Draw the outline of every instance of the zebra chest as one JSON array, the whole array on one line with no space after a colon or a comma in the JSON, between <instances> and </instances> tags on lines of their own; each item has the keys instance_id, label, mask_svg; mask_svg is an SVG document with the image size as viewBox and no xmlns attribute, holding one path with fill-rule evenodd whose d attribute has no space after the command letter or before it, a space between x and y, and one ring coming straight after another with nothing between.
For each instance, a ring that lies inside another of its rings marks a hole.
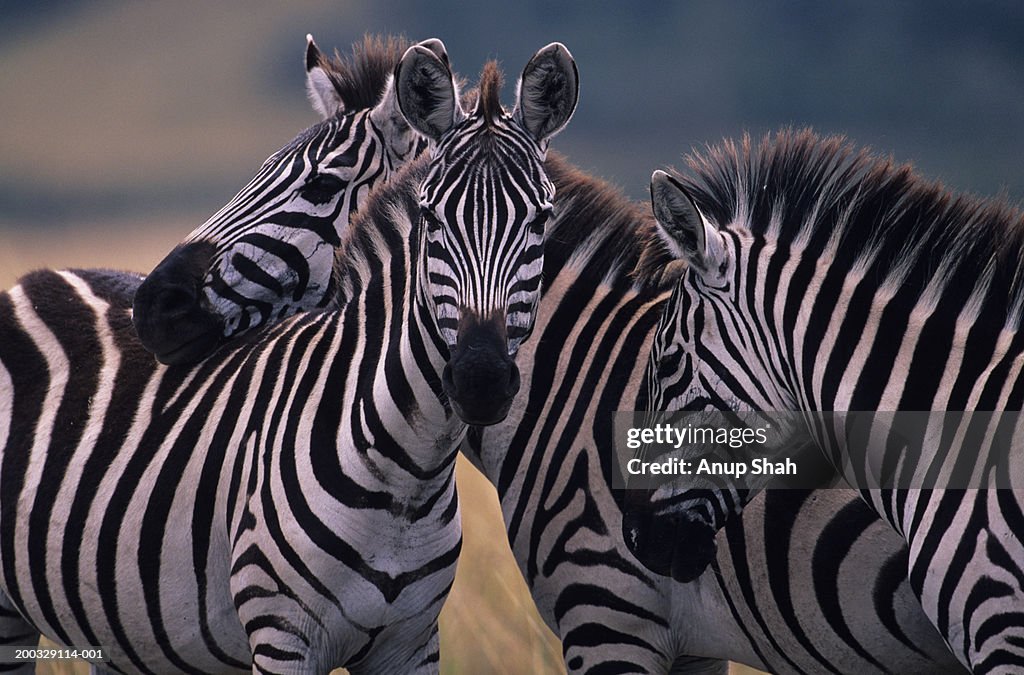
<instances>
[{"instance_id":1,"label":"zebra chest","mask_svg":"<svg viewBox=\"0 0 1024 675\"><path fill-rule=\"evenodd\" d=\"M343 606L347 611L337 617L339 624L370 626L383 625L385 616L413 615L424 610L424 603L438 596L454 579L454 562L462 537L454 486L454 441L448 436L409 443L403 430L391 434L366 421L373 416L354 413L329 444L296 442L286 453L268 447L263 463L257 461L233 546L234 569L240 559L251 554L253 543L262 555L292 558L281 574L290 576L283 585L289 588L314 587L324 607ZM420 456L447 448L451 458L435 467L419 465ZM233 588L246 586L246 568L232 579Z\"/></svg>"}]
</instances>

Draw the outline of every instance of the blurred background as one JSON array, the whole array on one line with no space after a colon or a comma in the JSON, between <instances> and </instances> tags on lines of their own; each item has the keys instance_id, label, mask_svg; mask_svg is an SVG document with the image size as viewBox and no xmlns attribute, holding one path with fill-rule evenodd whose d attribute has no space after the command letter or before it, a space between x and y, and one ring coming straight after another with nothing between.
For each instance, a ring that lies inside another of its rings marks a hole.
<instances>
[{"instance_id":1,"label":"blurred background","mask_svg":"<svg viewBox=\"0 0 1024 675\"><path fill-rule=\"evenodd\" d=\"M164 2L37 0L0 4L0 289L35 267L102 266L145 271L244 185L266 157L317 119L304 97L303 38L310 31L323 49L345 51L366 32L403 33L413 40L436 36L446 42L455 69L472 80L485 59L497 58L507 70L505 102L511 105L514 79L535 50L553 40L565 42L578 61L582 95L575 119L553 145L584 169L620 185L632 198L645 199L651 170L677 164L688 150L747 132L757 135L787 124L842 134L905 162L954 189L1024 201L1024 5L1017 0L979 0L969 3L862 1L857 3L665 1L473 3L404 0ZM444 614L445 672L558 672L561 652L536 617L507 549L493 490L465 465L459 478L466 508L466 547L455 592Z\"/></svg>"}]
</instances>

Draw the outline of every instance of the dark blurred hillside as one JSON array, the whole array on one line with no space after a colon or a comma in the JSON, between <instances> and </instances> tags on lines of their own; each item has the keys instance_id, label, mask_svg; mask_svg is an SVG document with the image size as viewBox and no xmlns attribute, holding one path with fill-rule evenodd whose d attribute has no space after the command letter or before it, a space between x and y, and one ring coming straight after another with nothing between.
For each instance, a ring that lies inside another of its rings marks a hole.
<instances>
[{"instance_id":1,"label":"dark blurred hillside","mask_svg":"<svg viewBox=\"0 0 1024 675\"><path fill-rule=\"evenodd\" d=\"M954 188L1024 200L1024 5L1016 0L964 3L904 2L811 3L794 1L736 6L710 2L473 3L378 0L272 2L78 3L54 1L0 5L0 215L0 227L14 223L67 223L79 218L122 218L166 211L212 213L256 170L262 159L315 119L304 100L301 56L305 32L312 32L322 47L346 49L365 32L402 32L414 39L437 35L447 43L455 68L472 79L485 58L499 58L507 72L505 101L510 104L517 71L537 48L555 39L565 42L578 60L583 82L578 115L554 145L578 164L623 186L632 195L643 198L652 168L678 163L688 149L748 130L757 134L783 125L812 126L823 132L838 132L907 161Z\"/></svg>"}]
</instances>

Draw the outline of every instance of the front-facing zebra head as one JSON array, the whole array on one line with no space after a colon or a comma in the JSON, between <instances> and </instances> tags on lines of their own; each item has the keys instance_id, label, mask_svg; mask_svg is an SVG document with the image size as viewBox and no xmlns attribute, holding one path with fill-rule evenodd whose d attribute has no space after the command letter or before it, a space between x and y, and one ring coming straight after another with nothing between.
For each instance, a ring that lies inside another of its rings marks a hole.
<instances>
[{"instance_id":1,"label":"front-facing zebra head","mask_svg":"<svg viewBox=\"0 0 1024 675\"><path fill-rule=\"evenodd\" d=\"M451 355L442 377L443 387L456 413L469 424L494 424L505 418L519 387L519 374L512 357L532 329L540 295L545 224L551 213L554 187L543 168L549 140L569 122L578 100L578 74L572 56L562 44L554 43L538 51L526 66L518 83L516 105L510 114L498 103L502 80L496 65L488 64L483 70L475 110L463 111L446 62L427 50L415 46L399 68L397 79L399 105L412 126L437 144L420 191L421 299L427 306Z\"/></svg>"},{"instance_id":2,"label":"front-facing zebra head","mask_svg":"<svg viewBox=\"0 0 1024 675\"><path fill-rule=\"evenodd\" d=\"M398 107L391 76L407 45L401 40L368 38L346 59L325 57L308 35L305 59L309 99L323 118L265 161L258 173L231 201L195 231L154 269L138 290L134 304L134 322L142 343L164 364L191 363L202 358L227 339L293 314L329 304L334 294L333 272L334 252L353 212L363 203L370 190L425 148L426 142L408 126ZM440 41L430 40L420 44L446 58Z\"/></svg>"}]
</instances>

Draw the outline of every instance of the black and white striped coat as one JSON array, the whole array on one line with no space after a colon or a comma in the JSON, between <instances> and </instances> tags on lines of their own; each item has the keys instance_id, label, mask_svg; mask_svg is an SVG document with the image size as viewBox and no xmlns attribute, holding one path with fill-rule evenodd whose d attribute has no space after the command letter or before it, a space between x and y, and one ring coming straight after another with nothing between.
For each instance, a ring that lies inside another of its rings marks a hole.
<instances>
[{"instance_id":1,"label":"black and white striped coat","mask_svg":"<svg viewBox=\"0 0 1024 675\"><path fill-rule=\"evenodd\" d=\"M334 311L290 319L250 344L237 344L191 368L159 366L132 340L126 301L138 278L114 273L38 272L1 297L0 377L5 385L0 403L0 566L5 609L3 637L20 640L35 629L68 644L108 645L117 669L207 672L249 669L319 671L343 664L353 672L437 672L437 616L453 580L461 536L452 468L466 427L442 391L449 350L435 316L444 285L425 277L428 235L422 196L434 180L457 192L479 161L472 145L503 143L498 133L517 138L520 166L489 175L493 192L551 199L541 165L547 140L572 115L576 87L550 86L549 76L564 84L571 57L559 44L541 50L523 75L524 105L479 125L479 114L436 115L439 106L457 106L457 90L437 46L409 48L395 77L403 110L418 124L432 120L440 142L432 156L406 168L376 199L362 227L354 225L340 257L339 287L346 301ZM442 225L481 242L494 221L486 208ZM473 271L489 278L508 273L509 259L489 253ZM68 354L93 356L86 368L69 368ZM461 165L440 167L448 153L468 159ZM551 95L571 97L573 105L546 105ZM521 217L507 222L532 232L533 220ZM452 255L445 262L460 273L465 267ZM500 81L492 67L491 97ZM412 86L426 74L427 87Z\"/></svg>"},{"instance_id":2,"label":"black and white striped coat","mask_svg":"<svg viewBox=\"0 0 1024 675\"><path fill-rule=\"evenodd\" d=\"M805 413L807 432L838 471L860 489L865 500L910 546L905 572L924 609L962 663L976 672L1011 672L1024 667L1024 455L1018 414L1007 415L984 444L963 444L962 430L941 417L944 411L1020 411L1024 400L1019 374L1024 361L1024 340L1019 327L1024 287L1021 282L1024 217L1000 204L955 196L904 167L854 149L840 139L818 137L808 132L783 132L755 146L746 138L741 145L729 143L691 160L696 179L679 179L657 171L652 180L653 203L667 240L691 265L668 305L652 351L653 405L660 409L796 410ZM855 447L838 441L845 430L816 421L819 411L935 411L928 441L910 431L905 444ZM696 491L668 486L655 492L653 509L695 531L718 527L755 493L747 490ZM694 553L690 536L676 554Z\"/></svg>"},{"instance_id":3,"label":"black and white striped coat","mask_svg":"<svg viewBox=\"0 0 1024 675\"><path fill-rule=\"evenodd\" d=\"M719 574L706 574L696 585L681 585L644 570L628 551L621 533L621 507L611 488L611 413L643 407L645 355L675 275L657 273L644 281L629 273L643 255L653 258L642 266L651 270L666 259L653 239L651 215L607 186L581 174L553 155L546 164L556 186L553 228L545 247L545 291L540 303L535 340L526 341L518 358L525 391L505 422L476 439L468 453L500 491L511 546L544 619L563 641L571 672L584 672L626 661L647 672L663 672L693 653L742 661L786 672L810 672L829 667L870 671L930 672L950 666L950 657L922 615L899 569L905 550L851 493L825 492L795 496L770 495L720 543ZM805 564L811 557L840 572L841 582L807 584ZM781 582L766 584L760 566L788 572ZM545 542L587 541L579 550ZM782 533L777 541L766 536L766 522Z\"/></svg>"},{"instance_id":4,"label":"black and white striped coat","mask_svg":"<svg viewBox=\"0 0 1024 675\"><path fill-rule=\"evenodd\" d=\"M519 352L524 394L505 423L470 433L467 451L498 490L510 545L543 619L562 640L568 672L697 672L709 665L686 657L701 656L738 661L776 672L958 672L958 666L912 595L904 570L907 550L850 490L790 491L762 495L718 539L718 554L713 569L686 585L645 569L630 552L622 528L621 496L613 490L613 474L620 470L612 448L614 411L645 409L645 377L650 344L682 267L673 265L657 241L651 213L554 155L546 163L556 189L556 207L546 246L545 288L533 337ZM820 575L818 570L835 572L834 580Z\"/></svg>"}]
</instances>

